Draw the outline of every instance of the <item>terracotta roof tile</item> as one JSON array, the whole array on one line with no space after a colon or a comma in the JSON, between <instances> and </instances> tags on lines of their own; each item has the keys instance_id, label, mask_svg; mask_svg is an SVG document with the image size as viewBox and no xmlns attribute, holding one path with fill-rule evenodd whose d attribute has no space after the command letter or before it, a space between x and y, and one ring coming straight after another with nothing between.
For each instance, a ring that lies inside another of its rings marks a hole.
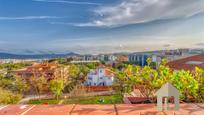
<instances>
[{"instance_id":1,"label":"terracotta roof tile","mask_svg":"<svg viewBox=\"0 0 204 115\"><path fill-rule=\"evenodd\" d=\"M114 76L113 75L113 72L109 69L105 69L105 76L110 77Z\"/></svg>"},{"instance_id":2,"label":"terracotta roof tile","mask_svg":"<svg viewBox=\"0 0 204 115\"><path fill-rule=\"evenodd\" d=\"M188 70L192 71L196 68L194 67L200 67L198 68L204 69L204 54L200 54L202 55L197 55L181 59L172 61L167 64L167 67L168 65L171 69L176 70L183 70L181 69L185 70Z\"/></svg>"}]
</instances>

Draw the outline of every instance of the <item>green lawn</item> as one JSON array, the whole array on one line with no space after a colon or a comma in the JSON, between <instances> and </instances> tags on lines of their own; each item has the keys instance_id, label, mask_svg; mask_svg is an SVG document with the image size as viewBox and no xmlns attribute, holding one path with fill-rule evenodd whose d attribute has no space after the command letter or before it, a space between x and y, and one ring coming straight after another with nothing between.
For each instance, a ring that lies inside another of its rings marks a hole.
<instances>
[{"instance_id":1,"label":"green lawn","mask_svg":"<svg viewBox=\"0 0 204 115\"><path fill-rule=\"evenodd\" d=\"M32 104L58 104L60 100L52 99L43 99L41 100L31 100L27 103Z\"/></svg>"},{"instance_id":2,"label":"green lawn","mask_svg":"<svg viewBox=\"0 0 204 115\"><path fill-rule=\"evenodd\" d=\"M63 104L113 104L118 103L116 104L121 103L123 103L122 98L121 96L117 95L112 95L108 96L100 96L88 97L74 98L70 98L66 100L64 100Z\"/></svg>"},{"instance_id":3,"label":"green lawn","mask_svg":"<svg viewBox=\"0 0 204 115\"><path fill-rule=\"evenodd\" d=\"M55 99L47 99L35 100L31 100L27 103L30 104L59 104L60 101L62 101L62 104L116 104L123 103L122 98L121 96L117 95L112 95L108 96L100 96L84 97L70 98L62 100L58 100L58 101Z\"/></svg>"}]
</instances>

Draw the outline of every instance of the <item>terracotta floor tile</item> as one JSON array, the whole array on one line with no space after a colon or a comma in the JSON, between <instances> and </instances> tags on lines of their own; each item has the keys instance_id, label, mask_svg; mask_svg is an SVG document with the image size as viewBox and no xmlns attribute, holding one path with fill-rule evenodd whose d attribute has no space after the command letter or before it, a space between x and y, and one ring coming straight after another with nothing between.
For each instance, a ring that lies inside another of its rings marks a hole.
<instances>
[{"instance_id":1,"label":"terracotta floor tile","mask_svg":"<svg viewBox=\"0 0 204 115\"><path fill-rule=\"evenodd\" d=\"M27 110L33 106L31 105L7 105L7 106L0 110L0 115L19 115L26 111Z\"/></svg>"},{"instance_id":2,"label":"terracotta floor tile","mask_svg":"<svg viewBox=\"0 0 204 115\"><path fill-rule=\"evenodd\" d=\"M114 108L114 105L76 105L72 113L70 114L73 115L116 115Z\"/></svg>"},{"instance_id":3,"label":"terracotta floor tile","mask_svg":"<svg viewBox=\"0 0 204 115\"><path fill-rule=\"evenodd\" d=\"M68 115L68 114L71 110L73 106L74 105L38 105L36 106L25 114L26 115Z\"/></svg>"}]
</instances>

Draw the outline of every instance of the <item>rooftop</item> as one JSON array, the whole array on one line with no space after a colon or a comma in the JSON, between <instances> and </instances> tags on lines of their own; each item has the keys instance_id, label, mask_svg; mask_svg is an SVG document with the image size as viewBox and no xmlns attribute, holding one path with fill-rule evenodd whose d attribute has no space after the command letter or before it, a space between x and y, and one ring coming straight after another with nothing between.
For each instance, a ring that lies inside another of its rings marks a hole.
<instances>
[{"instance_id":1,"label":"rooftop","mask_svg":"<svg viewBox=\"0 0 204 115\"><path fill-rule=\"evenodd\" d=\"M117 115L115 114L122 115L164 115L164 113L162 112L157 112L155 104L127 104L107 105L85 105L73 104L71 105L4 105L0 106L0 114L3 115L52 115ZM203 115L204 113L204 104L180 104L180 110L175 112L176 114L183 115ZM174 113L173 109L173 105L169 105L170 110L168 112L167 110L167 115L173 115Z\"/></svg>"},{"instance_id":2,"label":"rooftop","mask_svg":"<svg viewBox=\"0 0 204 115\"><path fill-rule=\"evenodd\" d=\"M189 70L192 71L196 68L194 67L200 67L198 68L204 69L204 54L199 54L201 55L197 55L184 58L172 61L167 64L171 69L176 70L183 70L181 69L185 70Z\"/></svg>"}]
</instances>

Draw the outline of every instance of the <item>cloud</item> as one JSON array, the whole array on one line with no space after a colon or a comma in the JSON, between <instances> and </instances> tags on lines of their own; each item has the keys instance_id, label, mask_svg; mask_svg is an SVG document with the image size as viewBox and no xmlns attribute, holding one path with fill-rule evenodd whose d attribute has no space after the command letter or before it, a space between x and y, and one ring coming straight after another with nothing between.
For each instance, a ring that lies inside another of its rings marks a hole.
<instances>
[{"instance_id":1,"label":"cloud","mask_svg":"<svg viewBox=\"0 0 204 115\"><path fill-rule=\"evenodd\" d=\"M200 42L202 43L197 43L194 45L201 46L203 47L204 46L204 42Z\"/></svg>"},{"instance_id":2,"label":"cloud","mask_svg":"<svg viewBox=\"0 0 204 115\"><path fill-rule=\"evenodd\" d=\"M106 27L122 26L124 25L142 23L148 22L156 20L171 19L184 18L192 16L196 14L204 12L204 1L202 0L123 0L123 1L117 4L113 5L100 6L94 10L94 12L98 17L90 22L86 23L78 24L75 26L87 26Z\"/></svg>"},{"instance_id":3,"label":"cloud","mask_svg":"<svg viewBox=\"0 0 204 115\"><path fill-rule=\"evenodd\" d=\"M100 3L88 2L78 2L74 1L60 0L33 0L31 1L40 2L44 2L57 3L64 3L69 4L82 5L102 5Z\"/></svg>"},{"instance_id":4,"label":"cloud","mask_svg":"<svg viewBox=\"0 0 204 115\"><path fill-rule=\"evenodd\" d=\"M41 19L51 19L60 18L62 17L50 16L23 16L21 17L0 17L0 20L28 20Z\"/></svg>"},{"instance_id":5,"label":"cloud","mask_svg":"<svg viewBox=\"0 0 204 115\"><path fill-rule=\"evenodd\" d=\"M62 22L49 22L49 24L58 25L64 25L73 26L80 27L91 26L95 26L93 24L89 23L76 23Z\"/></svg>"},{"instance_id":6,"label":"cloud","mask_svg":"<svg viewBox=\"0 0 204 115\"><path fill-rule=\"evenodd\" d=\"M162 46L166 48L171 46L171 44L165 44Z\"/></svg>"}]
</instances>

